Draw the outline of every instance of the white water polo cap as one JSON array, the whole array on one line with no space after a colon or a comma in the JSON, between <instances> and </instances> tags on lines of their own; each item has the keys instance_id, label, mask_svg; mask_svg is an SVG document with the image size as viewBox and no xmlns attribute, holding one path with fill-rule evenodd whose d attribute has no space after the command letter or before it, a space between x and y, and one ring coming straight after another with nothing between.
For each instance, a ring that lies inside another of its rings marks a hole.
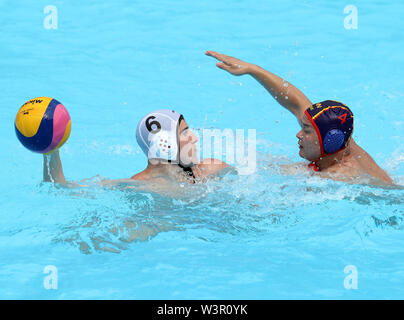
<instances>
[{"instance_id":1,"label":"white water polo cap","mask_svg":"<svg viewBox=\"0 0 404 320\"><path fill-rule=\"evenodd\" d=\"M136 138L139 145L148 158L149 159L157 159L168 160L172 162L178 163L179 157L179 151L178 130L181 114L173 110L167 109L160 109L152 112L143 117L138 124L136 132Z\"/></svg>"}]
</instances>

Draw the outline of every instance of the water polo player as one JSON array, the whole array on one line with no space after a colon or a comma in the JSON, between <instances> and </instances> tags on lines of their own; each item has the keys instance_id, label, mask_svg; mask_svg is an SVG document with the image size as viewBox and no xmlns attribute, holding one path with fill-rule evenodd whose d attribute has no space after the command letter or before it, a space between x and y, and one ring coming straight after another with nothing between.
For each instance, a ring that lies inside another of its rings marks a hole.
<instances>
[{"instance_id":1,"label":"water polo player","mask_svg":"<svg viewBox=\"0 0 404 320\"><path fill-rule=\"evenodd\" d=\"M136 134L137 141L148 159L148 167L143 171L133 176L132 179L142 180L157 176L163 172L168 175L173 172L176 177L183 172L187 176L188 180L193 181L203 178L229 166L227 164L217 159L206 159L199 163L197 156L196 143L198 140L194 133L189 129L188 125L182 115L173 110L165 109L152 112L143 117L138 124Z\"/></svg>"},{"instance_id":2,"label":"water polo player","mask_svg":"<svg viewBox=\"0 0 404 320\"><path fill-rule=\"evenodd\" d=\"M322 176L344 181L359 182L366 181L374 183L392 184L392 180L363 149L358 146L352 138L354 117L351 110L345 105L339 102L329 100L314 104L299 90L291 84L272 73L267 71L260 67L223 54L207 50L206 55L213 57L220 61L216 64L220 68L238 76L248 74L260 82L271 95L284 107L296 116L302 128L297 134L299 149L299 155L309 161L308 168L317 172Z\"/></svg>"},{"instance_id":3,"label":"water polo player","mask_svg":"<svg viewBox=\"0 0 404 320\"><path fill-rule=\"evenodd\" d=\"M148 114L141 119L136 130L136 140L148 159L148 164L146 169L139 173L134 175L130 179L102 180L103 185L114 185L120 183L126 183L135 180L148 180L160 183L167 179L178 181L193 183L214 174L223 169L230 166L218 159L206 159L200 162L198 160L196 146L197 138L194 133L190 130L183 116L174 110L165 109L161 110L157 110ZM66 183L58 150L48 155L44 155L44 181L52 181L60 183Z\"/></svg>"}]
</instances>

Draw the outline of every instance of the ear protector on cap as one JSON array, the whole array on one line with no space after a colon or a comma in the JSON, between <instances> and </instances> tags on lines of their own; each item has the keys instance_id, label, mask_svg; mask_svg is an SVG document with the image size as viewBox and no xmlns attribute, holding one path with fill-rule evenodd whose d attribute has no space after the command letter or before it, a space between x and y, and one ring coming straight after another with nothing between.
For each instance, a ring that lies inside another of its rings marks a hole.
<instances>
[{"instance_id":1,"label":"ear protector on cap","mask_svg":"<svg viewBox=\"0 0 404 320\"><path fill-rule=\"evenodd\" d=\"M159 132L149 135L149 139L150 139L149 143L148 158L151 159L161 159L175 161L178 153L178 146L176 137L174 137L168 132L164 130L159 130Z\"/></svg>"},{"instance_id":2,"label":"ear protector on cap","mask_svg":"<svg viewBox=\"0 0 404 320\"><path fill-rule=\"evenodd\" d=\"M178 162L179 156L178 128L181 115L176 111L168 109L160 109L152 112L143 117L139 122L136 132L136 138L139 145L145 154L149 159L157 159L168 160L174 162Z\"/></svg>"},{"instance_id":3,"label":"ear protector on cap","mask_svg":"<svg viewBox=\"0 0 404 320\"><path fill-rule=\"evenodd\" d=\"M343 146L344 142L344 135L342 131L338 129L330 129L326 134L323 143L325 153L333 153L339 150Z\"/></svg>"}]
</instances>

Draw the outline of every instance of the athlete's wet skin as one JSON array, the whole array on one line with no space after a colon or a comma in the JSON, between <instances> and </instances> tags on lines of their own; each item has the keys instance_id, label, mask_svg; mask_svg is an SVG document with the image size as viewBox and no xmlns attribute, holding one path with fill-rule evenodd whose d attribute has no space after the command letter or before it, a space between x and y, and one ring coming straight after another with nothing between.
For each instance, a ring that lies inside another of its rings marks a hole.
<instances>
[{"instance_id":1,"label":"athlete's wet skin","mask_svg":"<svg viewBox=\"0 0 404 320\"><path fill-rule=\"evenodd\" d=\"M322 177L330 178L354 183L393 184L391 179L363 149L359 147L351 137L353 129L353 115L347 106L335 101L326 101L314 105L301 91L281 78L255 65L212 51L207 51L206 54L219 60L218 67L234 75L240 75L249 74L262 84L277 101L296 116L302 129L296 134L300 150L299 155L309 161L309 167ZM144 132L137 139L148 158L148 164L145 170L126 179L106 180L101 181L103 185L113 185L138 181L153 181L157 186L168 178L173 181L187 181L192 183L222 171L230 166L220 160L214 159L206 159L199 162L196 156L196 138L181 115L172 110L159 110L146 116L139 122L137 133ZM44 181L50 181L75 186L84 186L84 183L66 182L58 149L49 155L44 155ZM156 143L156 139L171 141L170 152L158 143L152 146L152 142ZM171 125L159 129L160 124L164 123L164 115L169 115ZM286 172L295 174L297 165L283 167ZM341 132L329 132L334 129Z\"/></svg>"},{"instance_id":2,"label":"athlete's wet skin","mask_svg":"<svg viewBox=\"0 0 404 320\"><path fill-rule=\"evenodd\" d=\"M268 71L256 65L248 63L232 57L212 51L207 51L206 55L213 57L220 61L216 66L234 75L238 76L246 74L250 75L262 84L269 93L284 107L295 115L302 129L297 134L300 156L309 161L309 169L317 172L319 176L353 183L364 183L388 185L393 184L392 179L376 163L367 152L357 145L351 137L353 129L353 116L348 107L341 103L334 101L326 101L314 105L301 91L283 79ZM296 173L296 165L284 168L290 173ZM333 129L337 130L329 133Z\"/></svg>"},{"instance_id":3,"label":"athlete's wet skin","mask_svg":"<svg viewBox=\"0 0 404 320\"><path fill-rule=\"evenodd\" d=\"M110 180L104 180L100 183L107 186L122 185L131 185L133 188L138 189L133 182L138 181L147 181L153 182L147 186L150 190L170 194L173 192L171 183L180 182L185 182L194 183L216 175L225 171L226 168L230 169L229 165L222 161L217 159L206 159L199 161L197 157L197 152L195 143L198 141L194 133L189 129L188 125L183 116L172 110L165 109L155 111L150 113L140 120L137 130L137 140L148 159L148 164L146 169L136 174L129 178ZM49 155L44 155L43 176L45 181L50 181L69 186L88 186L85 178L79 182L66 182L58 149ZM140 189L144 189L143 185Z\"/></svg>"}]
</instances>

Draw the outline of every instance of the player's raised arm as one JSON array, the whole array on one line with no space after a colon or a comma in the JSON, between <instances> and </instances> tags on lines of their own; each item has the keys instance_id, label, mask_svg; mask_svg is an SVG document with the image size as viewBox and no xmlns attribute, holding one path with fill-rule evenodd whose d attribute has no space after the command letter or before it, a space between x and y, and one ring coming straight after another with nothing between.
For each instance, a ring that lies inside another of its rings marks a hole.
<instances>
[{"instance_id":1,"label":"player's raised arm","mask_svg":"<svg viewBox=\"0 0 404 320\"><path fill-rule=\"evenodd\" d=\"M238 76L246 74L249 74L262 84L266 89L280 104L291 112L300 120L305 110L312 105L311 101L298 89L288 82L276 75L256 65L248 63L226 55L208 50L205 55L213 57L220 61L216 65L220 68L227 71L232 74Z\"/></svg>"}]
</instances>

